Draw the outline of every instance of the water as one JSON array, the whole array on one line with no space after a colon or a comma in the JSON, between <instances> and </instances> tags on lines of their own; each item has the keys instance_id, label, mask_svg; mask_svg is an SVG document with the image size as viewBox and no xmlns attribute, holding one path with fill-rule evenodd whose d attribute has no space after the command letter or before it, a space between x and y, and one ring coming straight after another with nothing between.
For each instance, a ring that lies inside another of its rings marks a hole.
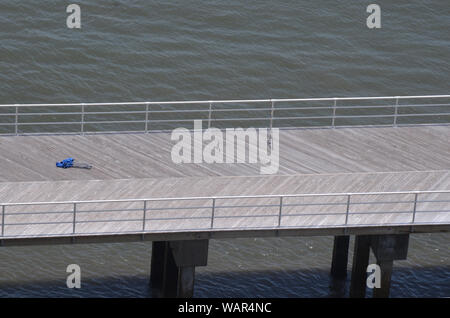
<instances>
[{"instance_id":1,"label":"water","mask_svg":"<svg viewBox=\"0 0 450 318\"><path fill-rule=\"evenodd\" d=\"M81 6L82 30L71 30L66 27L66 3L59 1L4 0L0 4L0 103L42 103L238 99L449 94L450 72L450 6L446 0L405 2L377 1L382 10L382 29L370 30L366 27L366 7L371 1L222 1L179 0L175 1L73 1ZM10 247L0 249L0 296L60 297L65 296L102 297L146 297L150 295L148 284L151 245L146 243L62 246ZM211 240L208 266L197 270L195 297L225 297L238 296L261 297L324 297L341 295L330 288L329 271L332 248L332 237ZM391 295L395 297L450 297L449 234L414 234L411 238L408 260L396 262ZM65 287L66 265L78 263L82 269L82 290L70 290Z\"/></svg>"}]
</instances>

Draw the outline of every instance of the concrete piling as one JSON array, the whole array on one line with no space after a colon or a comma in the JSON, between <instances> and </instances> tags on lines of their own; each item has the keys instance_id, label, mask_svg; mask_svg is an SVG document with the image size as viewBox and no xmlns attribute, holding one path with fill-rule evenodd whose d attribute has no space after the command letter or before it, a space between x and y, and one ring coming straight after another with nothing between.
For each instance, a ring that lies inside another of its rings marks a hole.
<instances>
[{"instance_id":1,"label":"concrete piling","mask_svg":"<svg viewBox=\"0 0 450 318\"><path fill-rule=\"evenodd\" d=\"M389 234L385 235L356 235L355 242L350 292L350 297L365 297L367 285L367 269L370 253L370 249L372 249L380 269L380 286L373 289L373 297L378 298L384 298L389 297L394 260L401 260L406 259L408 250L409 238L409 234Z\"/></svg>"},{"instance_id":2,"label":"concrete piling","mask_svg":"<svg viewBox=\"0 0 450 318\"><path fill-rule=\"evenodd\" d=\"M403 260L407 258L408 247L409 243L409 234L397 234L395 235L391 234L389 235L376 235L372 237L371 246L381 271L381 279L380 288L374 288L373 295L374 298L385 298L389 297L391 284L391 279L393 268L394 260Z\"/></svg>"},{"instance_id":3,"label":"concrete piling","mask_svg":"<svg viewBox=\"0 0 450 318\"><path fill-rule=\"evenodd\" d=\"M350 291L350 297L359 298L364 298L366 293L366 286L367 272L366 272L369 261L370 251L370 236L366 235L356 235L355 238L352 271Z\"/></svg>"},{"instance_id":4,"label":"concrete piling","mask_svg":"<svg viewBox=\"0 0 450 318\"><path fill-rule=\"evenodd\" d=\"M150 283L151 287L156 290L161 289L163 285L164 270L165 266L166 250L168 242L160 241L153 241L152 244L151 268Z\"/></svg>"},{"instance_id":5,"label":"concrete piling","mask_svg":"<svg viewBox=\"0 0 450 318\"><path fill-rule=\"evenodd\" d=\"M380 288L374 288L373 291L373 297L376 298L388 298L390 293L391 279L392 272L393 268L393 260L387 260L385 261L377 261L378 266L379 265L381 272L381 277Z\"/></svg>"},{"instance_id":6,"label":"concrete piling","mask_svg":"<svg viewBox=\"0 0 450 318\"><path fill-rule=\"evenodd\" d=\"M208 254L208 240L188 240L184 241L171 241L153 242L151 264L150 282L152 289L152 293L154 297L188 298L193 296L194 291L195 271L195 266L206 266Z\"/></svg>"},{"instance_id":7,"label":"concrete piling","mask_svg":"<svg viewBox=\"0 0 450 318\"><path fill-rule=\"evenodd\" d=\"M333 279L344 279L347 275L348 251L349 246L350 236L346 235L347 236L335 236L334 241L332 260L331 269L330 273Z\"/></svg>"}]
</instances>

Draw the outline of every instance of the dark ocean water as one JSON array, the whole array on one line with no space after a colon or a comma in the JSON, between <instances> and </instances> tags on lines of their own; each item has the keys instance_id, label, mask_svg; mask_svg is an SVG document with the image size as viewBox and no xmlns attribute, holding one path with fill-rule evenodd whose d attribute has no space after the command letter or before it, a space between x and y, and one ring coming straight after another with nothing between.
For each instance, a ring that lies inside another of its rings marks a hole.
<instances>
[{"instance_id":1,"label":"dark ocean water","mask_svg":"<svg viewBox=\"0 0 450 318\"><path fill-rule=\"evenodd\" d=\"M450 75L450 4L447 0L423 1L377 1L382 11L382 29L366 28L366 6L374 1L234 1L198 1L192 0L160 1L73 1L81 6L81 30L66 28L66 2L58 1L5 0L0 2L0 104L21 103L108 102L141 101L331 97L350 96L382 96L448 94ZM150 295L149 279L151 244L146 243L64 246L9 247L0 249L0 296L37 297L81 296L86 297L146 297ZM338 296L343 293L330 288L329 270L332 250L332 237L301 237L291 238L218 240L210 242L209 266L197 270L195 297L319 297ZM395 297L450 297L450 234L414 234L411 238L408 261L396 261L391 295ZM74 291L66 287L66 265L78 263L82 270L82 288Z\"/></svg>"}]
</instances>

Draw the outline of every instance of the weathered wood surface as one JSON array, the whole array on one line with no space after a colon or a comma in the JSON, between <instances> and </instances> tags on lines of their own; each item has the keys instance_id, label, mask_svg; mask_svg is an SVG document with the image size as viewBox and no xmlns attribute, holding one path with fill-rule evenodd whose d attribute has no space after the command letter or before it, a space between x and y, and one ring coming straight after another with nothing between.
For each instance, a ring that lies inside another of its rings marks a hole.
<instances>
[{"instance_id":1,"label":"weathered wood surface","mask_svg":"<svg viewBox=\"0 0 450 318\"><path fill-rule=\"evenodd\" d=\"M80 136L34 136L0 137L0 182L34 181L83 180L183 177L198 176L238 176L259 175L259 164L174 164L171 159L171 149L175 142L170 140L170 133L151 133L149 134L111 134ZM428 126L424 127L319 129L280 130L280 166L278 175L330 173L377 172L420 171L445 170L450 169L450 126ZM71 156L80 162L88 162L95 167L91 170L72 169L64 170L55 168L55 162Z\"/></svg>"},{"instance_id":2,"label":"weathered wood surface","mask_svg":"<svg viewBox=\"0 0 450 318\"><path fill-rule=\"evenodd\" d=\"M169 134L126 134L83 136L42 136L0 137L0 194L0 202L48 202L74 200L95 200L170 197L355 192L420 190L450 190L450 127L446 126L424 127L287 130L280 132L280 167L278 175L259 175L259 166L250 164L189 164L177 165L171 162L170 151L173 144ZM149 231L162 231L209 230L211 226L212 200L198 200L176 202L147 202L145 227L143 223L143 203L81 204L77 206L76 222L99 221L90 223L76 223L76 234L99 232L109 233ZM5 221L5 229L5 236L29 236L47 234L70 234L73 230L73 205L60 205L7 207ZM279 200L271 199L217 200L213 229L278 227ZM341 227L345 221L346 197L325 198L288 198L284 204L314 203L307 206L285 206L280 224L284 227ZM353 203L372 201L387 203L379 204L353 204L349 213L361 212L366 214L350 214L348 224L356 226L406 223L412 221L413 195L396 195L387 197L371 196L355 197ZM448 202L424 202L417 206L416 222L437 223L450 223L450 213L432 213L419 211L450 210ZM54 162L70 156L94 165L93 170L57 169ZM450 201L450 194L422 196L422 200ZM68 222L63 224L16 225L30 222ZM34 215L28 212L68 212ZM262 204L272 205L268 207L241 207ZM125 219L133 221L101 222L115 219ZM331 205L317 205L317 203L334 203ZM402 203L388 203L389 201L402 201ZM235 204L242 208L230 208Z\"/></svg>"}]
</instances>

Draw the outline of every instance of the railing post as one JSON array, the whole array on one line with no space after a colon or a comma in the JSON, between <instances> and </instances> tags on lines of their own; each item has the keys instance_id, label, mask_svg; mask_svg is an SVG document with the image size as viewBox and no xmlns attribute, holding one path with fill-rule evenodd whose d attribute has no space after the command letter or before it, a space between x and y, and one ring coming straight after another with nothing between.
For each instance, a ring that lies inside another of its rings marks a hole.
<instances>
[{"instance_id":1,"label":"railing post","mask_svg":"<svg viewBox=\"0 0 450 318\"><path fill-rule=\"evenodd\" d=\"M211 224L210 228L213 229L214 223L215 208L216 198L213 198L212 201L212 209L211 220Z\"/></svg>"},{"instance_id":2,"label":"railing post","mask_svg":"<svg viewBox=\"0 0 450 318\"><path fill-rule=\"evenodd\" d=\"M208 119L208 128L212 127L211 126L212 112L212 103L210 100L209 104Z\"/></svg>"},{"instance_id":3,"label":"railing post","mask_svg":"<svg viewBox=\"0 0 450 318\"><path fill-rule=\"evenodd\" d=\"M336 111L337 101L335 97L334 100L333 108L332 121L332 128L335 128L335 123Z\"/></svg>"},{"instance_id":4,"label":"railing post","mask_svg":"<svg viewBox=\"0 0 450 318\"><path fill-rule=\"evenodd\" d=\"M412 221L411 223L414 224L415 222L416 211L417 205L418 193L415 193L414 200L413 210Z\"/></svg>"},{"instance_id":5,"label":"railing post","mask_svg":"<svg viewBox=\"0 0 450 318\"><path fill-rule=\"evenodd\" d=\"M271 106L271 110L270 123L269 134L267 142L269 147L272 149L272 136L273 120L275 108L274 105L275 104L273 100L271 99L270 98Z\"/></svg>"},{"instance_id":6,"label":"railing post","mask_svg":"<svg viewBox=\"0 0 450 318\"><path fill-rule=\"evenodd\" d=\"M73 206L73 231L72 231L74 235L76 231L76 203L74 203Z\"/></svg>"},{"instance_id":7,"label":"railing post","mask_svg":"<svg viewBox=\"0 0 450 318\"><path fill-rule=\"evenodd\" d=\"M346 226L348 225L348 221L350 206L351 195L347 195L347 201L346 210L345 225Z\"/></svg>"},{"instance_id":8,"label":"railing post","mask_svg":"<svg viewBox=\"0 0 450 318\"><path fill-rule=\"evenodd\" d=\"M274 102L271 98L270 100L271 104L271 110L270 125L270 131L272 131L273 124L274 110Z\"/></svg>"},{"instance_id":9,"label":"railing post","mask_svg":"<svg viewBox=\"0 0 450 318\"><path fill-rule=\"evenodd\" d=\"M284 197L280 196L279 207L278 223L278 227L282 226L281 225L282 209L283 202L283 198Z\"/></svg>"},{"instance_id":10,"label":"railing post","mask_svg":"<svg viewBox=\"0 0 450 318\"><path fill-rule=\"evenodd\" d=\"M81 134L84 135L84 129L85 113L85 106L83 102L81 105Z\"/></svg>"},{"instance_id":11,"label":"railing post","mask_svg":"<svg viewBox=\"0 0 450 318\"><path fill-rule=\"evenodd\" d=\"M1 236L4 236L5 220L5 205L2 205L2 223Z\"/></svg>"},{"instance_id":12,"label":"railing post","mask_svg":"<svg viewBox=\"0 0 450 318\"><path fill-rule=\"evenodd\" d=\"M143 224L142 231L145 231L146 221L146 215L147 205L147 201L144 201L143 214Z\"/></svg>"},{"instance_id":13,"label":"railing post","mask_svg":"<svg viewBox=\"0 0 450 318\"><path fill-rule=\"evenodd\" d=\"M396 101L394 109L394 118L393 127L397 127L397 123L398 111L398 105L399 97L396 97Z\"/></svg>"},{"instance_id":14,"label":"railing post","mask_svg":"<svg viewBox=\"0 0 450 318\"><path fill-rule=\"evenodd\" d=\"M18 133L18 120L19 108L16 104L15 107L15 134L17 137Z\"/></svg>"},{"instance_id":15,"label":"railing post","mask_svg":"<svg viewBox=\"0 0 450 318\"><path fill-rule=\"evenodd\" d=\"M149 105L150 104L146 103L145 119L145 133L148 133L148 123L149 109Z\"/></svg>"}]
</instances>

